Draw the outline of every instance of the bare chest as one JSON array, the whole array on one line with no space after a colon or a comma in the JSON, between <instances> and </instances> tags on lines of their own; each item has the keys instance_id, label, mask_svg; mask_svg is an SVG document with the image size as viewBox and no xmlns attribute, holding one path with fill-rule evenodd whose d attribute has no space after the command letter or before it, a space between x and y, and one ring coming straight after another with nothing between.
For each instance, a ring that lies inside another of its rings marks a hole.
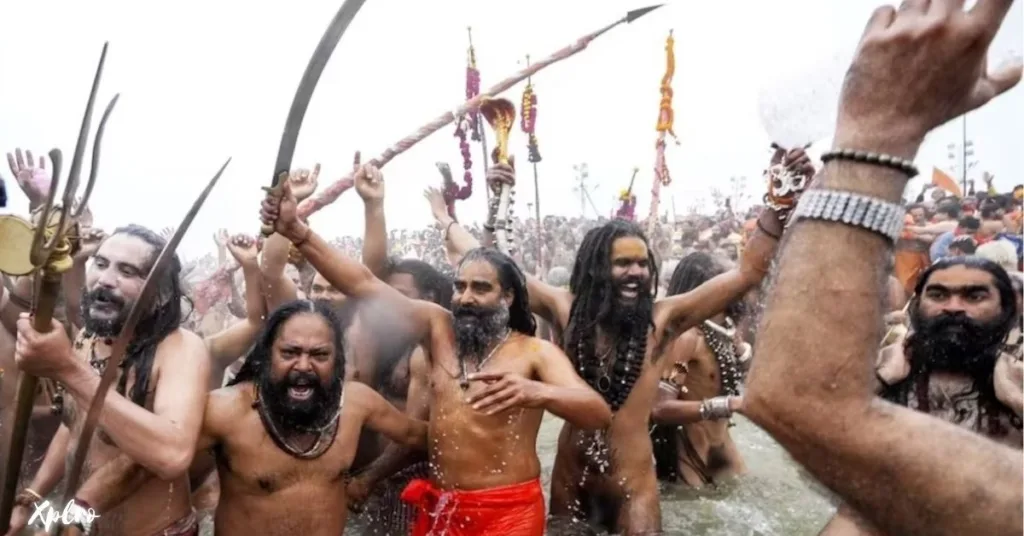
<instances>
[{"instance_id":1,"label":"bare chest","mask_svg":"<svg viewBox=\"0 0 1024 536\"><path fill-rule=\"evenodd\" d=\"M213 448L223 487L228 492L238 492L255 495L266 495L286 491L297 486L310 487L332 487L342 485L352 463L359 434L359 428L345 421L343 412L341 423L333 439L327 438L332 444L321 456L311 459L302 459L281 449L270 436L258 414L253 410L230 436Z\"/></svg>"}]
</instances>

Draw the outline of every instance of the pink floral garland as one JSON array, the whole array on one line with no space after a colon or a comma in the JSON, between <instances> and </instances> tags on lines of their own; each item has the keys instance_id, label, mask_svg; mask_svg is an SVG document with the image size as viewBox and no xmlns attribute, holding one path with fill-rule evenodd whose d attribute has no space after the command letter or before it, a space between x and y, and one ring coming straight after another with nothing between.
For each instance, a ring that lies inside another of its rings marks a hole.
<instances>
[{"instance_id":1,"label":"pink floral garland","mask_svg":"<svg viewBox=\"0 0 1024 536\"><path fill-rule=\"evenodd\" d=\"M470 140L475 141L482 141L482 136L479 110L470 110L464 117L457 119L454 136L458 138L460 150L463 160L463 177L465 185L460 187L453 181L445 181L442 193L449 215L455 219L455 201L468 199L472 193L472 161L469 140L467 140L467 129L470 133ZM480 91L480 74L476 67L475 50L472 44L471 31L470 29L470 41L466 71L466 80L465 89L466 99L470 100L478 95Z\"/></svg>"}]
</instances>

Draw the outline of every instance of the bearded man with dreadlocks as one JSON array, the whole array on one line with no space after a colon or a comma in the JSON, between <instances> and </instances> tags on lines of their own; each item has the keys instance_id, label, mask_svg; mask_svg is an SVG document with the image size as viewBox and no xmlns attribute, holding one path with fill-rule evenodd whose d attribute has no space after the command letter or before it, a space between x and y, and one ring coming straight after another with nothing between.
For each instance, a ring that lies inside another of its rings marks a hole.
<instances>
[{"instance_id":1,"label":"bearded man with dreadlocks","mask_svg":"<svg viewBox=\"0 0 1024 536\"><path fill-rule=\"evenodd\" d=\"M996 263L977 257L946 257L934 263L921 274L909 307L910 332L905 339L886 347L880 352L877 373L880 395L890 401L931 415L1017 449L1024 449L1020 374L1011 374L1011 369L1022 367L1019 356L1005 347L1007 336L1018 322L1017 293L1007 272ZM821 534L852 534L871 535L879 534L854 512L844 506Z\"/></svg>"},{"instance_id":2,"label":"bearded man with dreadlocks","mask_svg":"<svg viewBox=\"0 0 1024 536\"><path fill-rule=\"evenodd\" d=\"M744 473L746 466L728 431L731 426L730 414L742 406L740 390L745 359L750 357L750 345L743 342L743 350L735 344L735 321L741 317L742 299L731 304L728 309L682 334L667 345L665 369L659 387L659 399L652 412L652 437L658 478L670 482L680 482L693 487L716 484L727 478ZM689 292L727 270L724 262L706 253L695 252L682 259L673 271L668 288L668 296L674 296ZM723 408L718 412L712 412L710 408Z\"/></svg>"},{"instance_id":3,"label":"bearded man with dreadlocks","mask_svg":"<svg viewBox=\"0 0 1024 536\"><path fill-rule=\"evenodd\" d=\"M194 534L198 526L190 503L188 473L202 419L210 370L210 349L199 336L180 327L183 320L183 294L180 284L181 265L176 256L159 281L155 300L142 317L129 344L115 392L109 393L84 466L84 478L103 473L110 466L132 461L156 477L135 490L120 506L95 519L96 528L104 534ZM32 504L53 491L64 475L65 461L75 451L81 428L111 351L112 338L117 336L139 295L148 273L166 243L159 234L135 224L115 230L99 247L88 266L81 304L84 329L73 345L57 321L49 333L36 332L27 313L18 321L17 365L24 372L56 380L69 394L63 405L62 422L31 485L19 494L11 525L15 532L27 522ZM75 499L74 508L92 508L85 500Z\"/></svg>"},{"instance_id":4,"label":"bearded man with dreadlocks","mask_svg":"<svg viewBox=\"0 0 1024 536\"><path fill-rule=\"evenodd\" d=\"M768 270L782 227L778 211L765 209L737 267L718 276L691 291L655 301L653 293L657 285L657 264L642 229L632 221L614 220L587 232L578 250L568 290L553 287L536 278L528 277L531 310L563 334L562 345L582 378L602 395L616 415L609 429L596 432L586 431L566 423L561 433L552 478L550 513L559 523L567 517L613 533L648 533L662 530L657 480L652 462L653 451L647 424L656 400L663 364L659 359L667 342L724 310L761 282ZM813 166L803 150L774 150L771 172L786 176L787 186L802 190L813 174ZM455 223L441 220L454 249L460 253L478 245L475 239ZM488 182L495 191L503 184L515 184L515 168L497 163L489 168ZM729 408L709 407L716 418Z\"/></svg>"},{"instance_id":5,"label":"bearded man with dreadlocks","mask_svg":"<svg viewBox=\"0 0 1024 536\"><path fill-rule=\"evenodd\" d=\"M494 250L480 250L464 258L459 268L451 312L431 302L410 299L374 275L367 267L342 255L296 216L296 200L286 182L279 192L270 191L262 204L261 216L265 224L293 242L315 269L348 297L363 300L378 300L403 313L407 322L393 326L394 334L409 333L427 349L430 405L430 480L414 480L404 492L402 498L420 509L412 535L445 534L450 536L488 534L519 536L541 536L544 531L544 509L536 441L545 409L584 429L597 429L607 426L612 416L605 402L576 375L567 357L556 346L534 338L535 324L529 308L524 275L509 257ZM373 164L366 164L358 173L377 174Z\"/></svg>"}]
</instances>

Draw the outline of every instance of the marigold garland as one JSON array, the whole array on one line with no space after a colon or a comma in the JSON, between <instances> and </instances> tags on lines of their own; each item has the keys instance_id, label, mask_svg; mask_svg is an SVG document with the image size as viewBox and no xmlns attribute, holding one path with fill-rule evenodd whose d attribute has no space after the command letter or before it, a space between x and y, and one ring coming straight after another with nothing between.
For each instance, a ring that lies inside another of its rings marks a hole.
<instances>
[{"instance_id":1,"label":"marigold garland","mask_svg":"<svg viewBox=\"0 0 1024 536\"><path fill-rule=\"evenodd\" d=\"M667 186L671 183L671 179L664 156L666 134L676 138L673 128L674 124L674 112L672 106L673 91L671 86L675 68L674 45L673 33L670 31L665 47L666 55L666 70L661 82L660 90L661 96L658 121L656 127L659 134L656 144L657 159L655 172L662 185Z\"/></svg>"},{"instance_id":2,"label":"marigold garland","mask_svg":"<svg viewBox=\"0 0 1024 536\"><path fill-rule=\"evenodd\" d=\"M540 162L542 158L539 152L538 142L535 132L535 128L537 113L537 98L532 85L532 80L528 79L522 96L521 109L521 129L528 137L529 162L536 163ZM529 64L529 58L527 55L527 64Z\"/></svg>"}]
</instances>

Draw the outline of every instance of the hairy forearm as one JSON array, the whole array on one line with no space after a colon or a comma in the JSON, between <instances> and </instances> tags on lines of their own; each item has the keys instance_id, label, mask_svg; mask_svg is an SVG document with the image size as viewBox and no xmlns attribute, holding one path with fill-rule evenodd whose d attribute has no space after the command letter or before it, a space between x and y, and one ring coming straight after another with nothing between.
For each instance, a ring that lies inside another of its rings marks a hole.
<instances>
[{"instance_id":1,"label":"hairy forearm","mask_svg":"<svg viewBox=\"0 0 1024 536\"><path fill-rule=\"evenodd\" d=\"M415 462L425 458L424 450L419 450L397 443L390 443L383 452L356 477L366 480L370 488Z\"/></svg>"},{"instance_id":2,"label":"hairy forearm","mask_svg":"<svg viewBox=\"0 0 1024 536\"><path fill-rule=\"evenodd\" d=\"M857 227L830 222L808 221L796 223L788 232L773 291L769 297L745 399L745 414L767 431L817 477L883 530L899 534L973 534L978 527L997 527L991 534L1021 531L1022 463L1018 453L932 417L874 399L874 364L883 329L887 275L883 268L892 247L883 237ZM817 187L845 190L899 203L907 177L879 166L834 162L826 165ZM839 132L835 146L879 151L913 159L919 141L880 144L866 136L849 136ZM964 510L961 506L966 502L983 506ZM966 463L948 465L948 459L960 459Z\"/></svg>"},{"instance_id":3,"label":"hairy forearm","mask_svg":"<svg viewBox=\"0 0 1024 536\"><path fill-rule=\"evenodd\" d=\"M96 513L103 514L115 508L122 503L146 483L157 477L125 454L120 454L96 470L81 486L73 496L87 503Z\"/></svg>"},{"instance_id":4,"label":"hairy forearm","mask_svg":"<svg viewBox=\"0 0 1024 536\"><path fill-rule=\"evenodd\" d=\"M563 419L574 427L585 430L594 430L605 429L611 425L612 415L610 408L599 395L590 389L573 387L561 387L546 385L543 406L545 410Z\"/></svg>"},{"instance_id":5,"label":"hairy forearm","mask_svg":"<svg viewBox=\"0 0 1024 536\"><path fill-rule=\"evenodd\" d=\"M481 245L472 235L457 222L449 216L446 215L438 219L439 224L446 233L446 240L457 253L459 256L463 256L469 251L478 247Z\"/></svg>"},{"instance_id":6,"label":"hairy forearm","mask_svg":"<svg viewBox=\"0 0 1024 536\"><path fill-rule=\"evenodd\" d=\"M230 314L236 318L242 319L247 317L245 302L240 289L239 291L239 286L232 281L230 285L230 297L227 304L227 308Z\"/></svg>"},{"instance_id":7,"label":"hairy forearm","mask_svg":"<svg viewBox=\"0 0 1024 536\"><path fill-rule=\"evenodd\" d=\"M275 281L282 276L287 265L289 250L291 243L287 238L277 233L274 233L264 241L261 257L261 269L265 285Z\"/></svg>"},{"instance_id":8,"label":"hairy forearm","mask_svg":"<svg viewBox=\"0 0 1024 536\"><path fill-rule=\"evenodd\" d=\"M676 425L681 425L694 423L702 421L700 410L703 402L697 401L671 400L667 400L656 403L652 411L651 419L655 424Z\"/></svg>"},{"instance_id":9,"label":"hairy forearm","mask_svg":"<svg viewBox=\"0 0 1024 536\"><path fill-rule=\"evenodd\" d=\"M388 246L385 214L382 200L371 200L364 203L364 239L362 251L362 261L378 278L383 278L388 264L387 250Z\"/></svg>"},{"instance_id":10,"label":"hairy forearm","mask_svg":"<svg viewBox=\"0 0 1024 536\"><path fill-rule=\"evenodd\" d=\"M266 303L263 296L262 289L262 274L258 265L254 263L250 264L243 264L242 269L245 287L245 315L248 320L261 323L266 313Z\"/></svg>"},{"instance_id":11,"label":"hairy forearm","mask_svg":"<svg viewBox=\"0 0 1024 536\"><path fill-rule=\"evenodd\" d=\"M164 479L173 479L187 469L193 446L182 429L174 423L135 404L115 391L109 391L106 396L103 410L100 414L99 425L122 451L132 459ZM69 375L63 383L80 408L90 408L101 378L79 366L75 372Z\"/></svg>"}]
</instances>

